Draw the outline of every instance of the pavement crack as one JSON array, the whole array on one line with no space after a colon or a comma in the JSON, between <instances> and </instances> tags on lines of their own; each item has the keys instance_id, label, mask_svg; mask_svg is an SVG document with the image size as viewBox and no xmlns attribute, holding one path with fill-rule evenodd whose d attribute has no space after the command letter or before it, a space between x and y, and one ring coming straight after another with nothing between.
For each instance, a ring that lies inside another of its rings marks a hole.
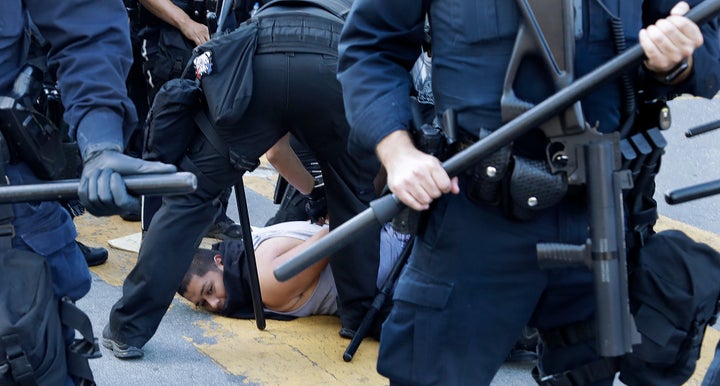
<instances>
[{"instance_id":1,"label":"pavement crack","mask_svg":"<svg viewBox=\"0 0 720 386\"><path fill-rule=\"evenodd\" d=\"M286 345L289 347L295 352L312 364L313 367L319 369L326 374L334 379L334 380L338 380L338 379L335 374L329 371L325 368L321 366L318 362L312 359L307 355L299 348L297 346L291 345Z\"/></svg>"}]
</instances>

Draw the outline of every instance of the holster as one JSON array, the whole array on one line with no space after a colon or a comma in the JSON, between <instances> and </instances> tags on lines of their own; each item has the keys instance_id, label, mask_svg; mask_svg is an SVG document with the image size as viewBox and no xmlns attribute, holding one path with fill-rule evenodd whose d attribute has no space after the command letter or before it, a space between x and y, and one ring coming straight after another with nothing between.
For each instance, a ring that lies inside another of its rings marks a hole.
<instances>
[{"instance_id":1,"label":"holster","mask_svg":"<svg viewBox=\"0 0 720 386\"><path fill-rule=\"evenodd\" d=\"M468 185L466 189L467 195L472 201L480 204L500 206L509 218L525 221L532 219L538 212L558 204L566 195L568 188L567 180L561 174L552 174L545 161L513 156L510 171L502 180L496 181L482 177L479 167L473 167L468 174Z\"/></svg>"},{"instance_id":2,"label":"holster","mask_svg":"<svg viewBox=\"0 0 720 386\"><path fill-rule=\"evenodd\" d=\"M501 100L501 114L503 122L509 122L533 107L534 103L522 99L514 90L519 70L527 57L539 57L554 87L559 90L573 81L574 52L575 46L573 4L571 0L558 1L559 7L549 7L539 0L517 0L518 7L522 13L524 22L520 25L504 82ZM541 210L556 205L566 194L568 187L567 179L563 173L553 173L547 160L528 159L513 154L512 144L508 144L467 171L468 179L467 195L474 201L485 204L499 205L509 217L520 220L528 220ZM582 131L585 127L580 104L577 103L539 126L547 138L551 138ZM489 135L489 131L480 129L479 140ZM545 42L538 46L537 41Z\"/></svg>"},{"instance_id":3,"label":"holster","mask_svg":"<svg viewBox=\"0 0 720 386\"><path fill-rule=\"evenodd\" d=\"M502 199L501 193L503 181L511 169L512 153L512 144L508 144L489 156L484 158L476 165L470 168L465 172L468 177L467 193L469 198L478 203L493 205L499 205ZM457 150L461 151L468 147L475 141L467 134L461 134ZM481 129L479 133L479 140L482 140L492 132L486 129Z\"/></svg>"},{"instance_id":4,"label":"holster","mask_svg":"<svg viewBox=\"0 0 720 386\"><path fill-rule=\"evenodd\" d=\"M412 235L416 234L419 227L421 218L422 212L414 210L408 207L405 207L396 215L392 219L391 226L392 224L393 229L399 233Z\"/></svg>"},{"instance_id":5,"label":"holster","mask_svg":"<svg viewBox=\"0 0 720 386\"><path fill-rule=\"evenodd\" d=\"M514 156L513 168L507 187L508 206L506 208L512 217L521 220L529 220L539 211L553 206L560 202L566 194L568 189L567 181L562 174L552 174L545 160L530 159Z\"/></svg>"},{"instance_id":6,"label":"holster","mask_svg":"<svg viewBox=\"0 0 720 386\"><path fill-rule=\"evenodd\" d=\"M667 142L661 132L662 122L656 122L656 126L646 130L643 126L637 128L637 133L622 139L620 143L623 167L631 171L633 182L633 188L623 193L628 209L628 233L626 237L627 249L632 250L643 246L648 237L654 233L653 227L658 218L657 204L654 199L655 189L655 178L660 169L661 161Z\"/></svg>"},{"instance_id":7,"label":"holster","mask_svg":"<svg viewBox=\"0 0 720 386\"><path fill-rule=\"evenodd\" d=\"M42 73L40 69L31 65L25 65L15 82L12 94L8 96L0 96L0 130L7 141L12 163L22 161L27 163L39 178L53 180L77 176L79 169L79 152L75 143L62 141L64 137L60 128L53 122L34 108L33 104L42 88Z\"/></svg>"},{"instance_id":8,"label":"holster","mask_svg":"<svg viewBox=\"0 0 720 386\"><path fill-rule=\"evenodd\" d=\"M465 172L468 180L466 191L469 198L473 201L480 204L500 206L509 217L519 220L529 220L539 211L555 205L564 197L567 192L568 186L567 181L562 174L552 174L546 161L513 155L511 143L483 159ZM465 134L460 140L459 151L473 143ZM480 129L480 140L490 134L490 130Z\"/></svg>"}]
</instances>

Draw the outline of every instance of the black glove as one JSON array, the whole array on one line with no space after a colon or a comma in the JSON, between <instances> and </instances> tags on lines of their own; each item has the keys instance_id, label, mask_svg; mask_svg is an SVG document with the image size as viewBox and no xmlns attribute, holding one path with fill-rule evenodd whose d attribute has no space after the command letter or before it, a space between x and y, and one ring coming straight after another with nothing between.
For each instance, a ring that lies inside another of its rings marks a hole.
<instances>
[{"instance_id":1,"label":"black glove","mask_svg":"<svg viewBox=\"0 0 720 386\"><path fill-rule=\"evenodd\" d=\"M327 204L324 189L324 185L316 185L310 194L304 196L306 200L305 206L305 210L312 223L323 223L327 217Z\"/></svg>"},{"instance_id":2,"label":"black glove","mask_svg":"<svg viewBox=\"0 0 720 386\"><path fill-rule=\"evenodd\" d=\"M139 211L140 202L138 197L130 195L127 191L121 175L129 175L176 172L175 165L146 161L125 155L115 150L102 150L93 153L85 160L78 190L78 195L81 203L89 212L96 216L102 216Z\"/></svg>"}]
</instances>

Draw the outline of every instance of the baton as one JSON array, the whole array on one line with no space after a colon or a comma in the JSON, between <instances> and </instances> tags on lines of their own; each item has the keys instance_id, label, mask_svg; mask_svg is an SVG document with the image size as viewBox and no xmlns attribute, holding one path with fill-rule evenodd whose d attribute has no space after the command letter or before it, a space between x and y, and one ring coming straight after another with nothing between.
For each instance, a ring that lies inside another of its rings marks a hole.
<instances>
[{"instance_id":1,"label":"baton","mask_svg":"<svg viewBox=\"0 0 720 386\"><path fill-rule=\"evenodd\" d=\"M701 134L720 128L720 120L716 120L711 122L700 125L689 129L685 132L685 136L688 138Z\"/></svg>"},{"instance_id":2,"label":"baton","mask_svg":"<svg viewBox=\"0 0 720 386\"><path fill-rule=\"evenodd\" d=\"M500 148L548 120L574 103L600 84L620 75L625 70L643 59L644 53L640 44L636 45L592 71L499 128L486 137L445 161L442 165L450 177L455 176ZM331 255L350 243L354 235L376 221L383 223L393 218L404 206L393 193L371 201L370 207L336 228L332 232L274 270L275 277L280 281L285 281L327 256ZM691 9L685 16L700 26L713 18L720 10L720 0L706 0Z\"/></svg>"},{"instance_id":3,"label":"baton","mask_svg":"<svg viewBox=\"0 0 720 386\"><path fill-rule=\"evenodd\" d=\"M714 195L720 194L720 180L716 180L682 188L671 191L665 194L665 200L668 204L673 205Z\"/></svg>"},{"instance_id":4,"label":"baton","mask_svg":"<svg viewBox=\"0 0 720 386\"><path fill-rule=\"evenodd\" d=\"M0 204L23 202L72 200L78 198L79 179L70 179L45 182L34 184L0 186ZM197 187L197 179L195 175L189 172L177 172L175 173L130 175L123 177L128 192L134 195L162 195L192 193Z\"/></svg>"}]
</instances>

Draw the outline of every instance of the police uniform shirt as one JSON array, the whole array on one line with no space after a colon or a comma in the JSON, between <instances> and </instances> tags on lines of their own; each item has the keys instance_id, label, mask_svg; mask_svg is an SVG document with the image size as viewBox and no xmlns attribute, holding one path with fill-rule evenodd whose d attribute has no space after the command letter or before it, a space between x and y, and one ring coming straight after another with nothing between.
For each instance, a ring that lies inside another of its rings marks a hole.
<instances>
[{"instance_id":1,"label":"police uniform shirt","mask_svg":"<svg viewBox=\"0 0 720 386\"><path fill-rule=\"evenodd\" d=\"M347 116L352 129L350 147L357 152L372 152L379 141L395 130L406 129L411 116L407 100L410 89L407 73L419 55L426 12L431 16L434 95L438 114L450 107L457 111L459 127L477 129L481 127L493 129L501 125L500 104L503 82L521 15L515 2L438 0L433 1L399 0L381 2L358 0L348 18L339 47L340 56L338 77L343 85ZM582 31L576 40L575 77L579 77L616 56L610 29L610 15L595 1L583 0ZM668 93L688 92L698 96L711 97L718 88L720 73L718 62L717 21L701 26L706 43L693 54L695 72L679 87L667 89L651 82L639 85ZM615 16L621 19L628 48L636 43L639 28L667 15L677 0L622 1L602 0L603 5ZM601 132L616 130L620 119L621 90L617 82L606 82L582 100L586 121L593 123L599 120ZM530 98L543 99L549 91L539 89L536 81L528 82L523 80L537 80L537 73L528 71L518 75L518 93L524 93ZM692 7L701 1L688 1Z\"/></svg>"}]
</instances>

